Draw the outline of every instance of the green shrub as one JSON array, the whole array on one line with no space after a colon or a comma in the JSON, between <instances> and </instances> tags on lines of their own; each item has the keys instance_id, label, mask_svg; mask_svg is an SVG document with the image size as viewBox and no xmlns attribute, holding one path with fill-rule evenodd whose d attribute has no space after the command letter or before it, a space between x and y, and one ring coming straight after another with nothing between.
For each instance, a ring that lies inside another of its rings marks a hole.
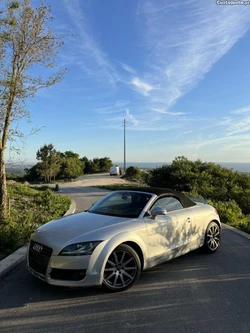
<instances>
[{"instance_id":1,"label":"green shrub","mask_svg":"<svg viewBox=\"0 0 250 333\"><path fill-rule=\"evenodd\" d=\"M131 179L137 179L141 178L142 171L141 173L141 171L138 167L134 166L131 166L127 168L126 171L125 177Z\"/></svg>"},{"instance_id":2,"label":"green shrub","mask_svg":"<svg viewBox=\"0 0 250 333\"><path fill-rule=\"evenodd\" d=\"M45 185L41 185L43 186L32 186L32 188L39 191L43 191L47 190L47 189L52 191L52 190L49 186Z\"/></svg>"},{"instance_id":3,"label":"green shrub","mask_svg":"<svg viewBox=\"0 0 250 333\"><path fill-rule=\"evenodd\" d=\"M63 216L70 206L71 201L68 196L55 195L50 188L46 187L37 189L32 188L18 184L8 184L8 192L11 199L10 204L10 216L5 220L0 222L0 251L8 252L26 243L29 239L32 233L41 225L49 221Z\"/></svg>"},{"instance_id":4,"label":"green shrub","mask_svg":"<svg viewBox=\"0 0 250 333\"><path fill-rule=\"evenodd\" d=\"M238 222L237 228L241 230L250 234L250 216L246 216L246 217Z\"/></svg>"},{"instance_id":5,"label":"green shrub","mask_svg":"<svg viewBox=\"0 0 250 333\"><path fill-rule=\"evenodd\" d=\"M240 223L238 222L242 220L245 218L240 208L237 203L233 200L226 202L214 202L210 201L209 203L215 207L219 214L220 218L222 222L235 227Z\"/></svg>"},{"instance_id":6,"label":"green shrub","mask_svg":"<svg viewBox=\"0 0 250 333\"><path fill-rule=\"evenodd\" d=\"M214 207L218 212L220 217L221 222L232 226L245 232L246 232L250 233L250 217L249 215L247 216L243 214L241 209L239 205L233 200L227 201L228 202L222 201L217 201L208 200L208 203ZM195 191L191 192L187 192L183 193L190 197L204 199L204 198Z\"/></svg>"},{"instance_id":7,"label":"green shrub","mask_svg":"<svg viewBox=\"0 0 250 333\"><path fill-rule=\"evenodd\" d=\"M150 171L143 171L141 175L142 176L142 180L147 184L149 184L151 179L152 175Z\"/></svg>"},{"instance_id":8,"label":"green shrub","mask_svg":"<svg viewBox=\"0 0 250 333\"><path fill-rule=\"evenodd\" d=\"M17 223L11 220L8 219L4 221L1 221L0 228L0 251L3 252L7 253L13 249L15 249L19 246L20 242L20 235L18 225Z\"/></svg>"}]
</instances>

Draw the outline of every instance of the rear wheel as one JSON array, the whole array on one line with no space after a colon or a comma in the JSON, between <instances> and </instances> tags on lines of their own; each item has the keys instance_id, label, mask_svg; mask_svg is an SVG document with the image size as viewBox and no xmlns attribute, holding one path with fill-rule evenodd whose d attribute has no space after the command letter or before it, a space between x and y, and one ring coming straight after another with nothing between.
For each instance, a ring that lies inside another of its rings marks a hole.
<instances>
[{"instance_id":1,"label":"rear wheel","mask_svg":"<svg viewBox=\"0 0 250 333\"><path fill-rule=\"evenodd\" d=\"M206 252L208 253L212 253L216 252L220 245L221 234L221 230L218 224L217 223L212 221L213 222L210 222L206 230L204 243L203 247Z\"/></svg>"},{"instance_id":2,"label":"rear wheel","mask_svg":"<svg viewBox=\"0 0 250 333\"><path fill-rule=\"evenodd\" d=\"M133 250L130 246L123 244L125 245L120 245L115 249L113 251L109 257L106 263L104 271L103 281L103 285L106 290L113 292L117 292L125 290L131 287L138 279L140 275L141 269L141 264L140 259L138 255L135 250Z\"/></svg>"}]
</instances>

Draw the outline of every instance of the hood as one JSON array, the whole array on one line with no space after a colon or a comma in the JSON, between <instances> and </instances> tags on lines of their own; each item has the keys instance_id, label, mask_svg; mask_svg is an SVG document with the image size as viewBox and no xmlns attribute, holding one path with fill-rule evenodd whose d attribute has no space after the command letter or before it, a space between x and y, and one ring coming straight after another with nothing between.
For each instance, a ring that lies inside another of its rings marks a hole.
<instances>
[{"instance_id":1,"label":"hood","mask_svg":"<svg viewBox=\"0 0 250 333\"><path fill-rule=\"evenodd\" d=\"M130 219L118 217L95 214L86 212L82 212L64 217L60 219L49 222L39 227L36 231L32 236L33 240L45 245L53 247L58 247L65 246L72 243L80 241L84 241L103 240L105 239L106 232L98 232L102 229L105 229L111 226L120 224L122 222L127 222L132 220ZM94 240L95 236L100 238ZM104 236L101 240L100 235Z\"/></svg>"}]
</instances>

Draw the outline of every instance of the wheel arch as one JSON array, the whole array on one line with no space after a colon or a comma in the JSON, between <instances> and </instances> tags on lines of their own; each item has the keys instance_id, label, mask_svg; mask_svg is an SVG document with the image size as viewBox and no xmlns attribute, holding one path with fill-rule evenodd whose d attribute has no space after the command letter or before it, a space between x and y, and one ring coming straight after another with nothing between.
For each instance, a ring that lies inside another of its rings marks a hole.
<instances>
[{"instance_id":1,"label":"wheel arch","mask_svg":"<svg viewBox=\"0 0 250 333\"><path fill-rule=\"evenodd\" d=\"M130 232L123 232L116 235L110 239L104 242L103 246L100 248L99 252L95 257L91 263L90 270L96 272L94 273L100 274L100 284L101 282L106 262L112 251L120 245L124 244L130 246L138 254L141 264L142 269L146 267L147 263L147 253L146 244L144 244L142 239L137 235Z\"/></svg>"},{"instance_id":2,"label":"wheel arch","mask_svg":"<svg viewBox=\"0 0 250 333\"><path fill-rule=\"evenodd\" d=\"M220 229L222 229L221 224L218 220L214 219L210 221L208 225L212 222L214 222L218 225Z\"/></svg>"},{"instance_id":3,"label":"wheel arch","mask_svg":"<svg viewBox=\"0 0 250 333\"><path fill-rule=\"evenodd\" d=\"M143 270L144 266L144 256L141 248L136 242L132 241L127 241L120 244L120 245L124 244L130 246L138 255L140 259L141 265L141 270Z\"/></svg>"}]
</instances>

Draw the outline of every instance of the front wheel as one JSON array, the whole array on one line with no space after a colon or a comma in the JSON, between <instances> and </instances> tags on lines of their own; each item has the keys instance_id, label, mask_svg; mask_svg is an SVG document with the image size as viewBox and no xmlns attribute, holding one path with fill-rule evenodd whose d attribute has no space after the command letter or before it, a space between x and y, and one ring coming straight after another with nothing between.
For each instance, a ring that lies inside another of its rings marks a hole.
<instances>
[{"instance_id":1,"label":"front wheel","mask_svg":"<svg viewBox=\"0 0 250 333\"><path fill-rule=\"evenodd\" d=\"M206 230L204 243L203 248L207 253L214 253L219 248L220 244L221 234L221 230L218 224L217 223L212 221L213 222L210 222Z\"/></svg>"},{"instance_id":2,"label":"front wheel","mask_svg":"<svg viewBox=\"0 0 250 333\"><path fill-rule=\"evenodd\" d=\"M103 287L107 290L113 292L117 292L125 290L131 287L138 279L140 275L141 269L141 264L140 259L136 251L129 246L124 244L125 245L119 245L110 255L106 263L104 271L103 282Z\"/></svg>"}]
</instances>

